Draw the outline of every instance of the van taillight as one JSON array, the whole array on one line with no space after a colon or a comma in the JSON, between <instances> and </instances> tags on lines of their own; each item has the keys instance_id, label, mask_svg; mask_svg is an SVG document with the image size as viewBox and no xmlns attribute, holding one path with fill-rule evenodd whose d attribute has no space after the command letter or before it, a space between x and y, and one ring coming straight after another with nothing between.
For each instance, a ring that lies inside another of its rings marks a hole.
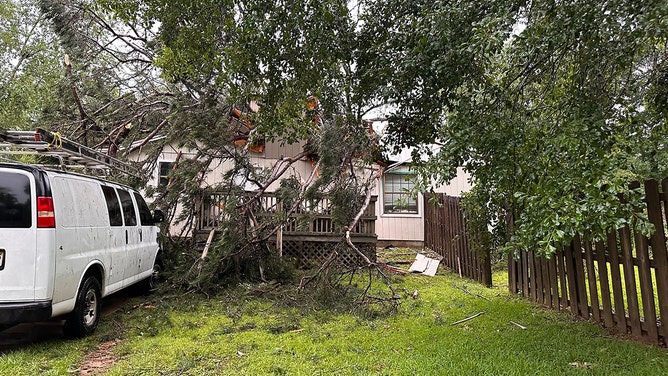
<instances>
[{"instance_id":1,"label":"van taillight","mask_svg":"<svg viewBox=\"0 0 668 376\"><path fill-rule=\"evenodd\" d=\"M52 197L37 197L37 228L55 228L55 219L53 201Z\"/></svg>"}]
</instances>

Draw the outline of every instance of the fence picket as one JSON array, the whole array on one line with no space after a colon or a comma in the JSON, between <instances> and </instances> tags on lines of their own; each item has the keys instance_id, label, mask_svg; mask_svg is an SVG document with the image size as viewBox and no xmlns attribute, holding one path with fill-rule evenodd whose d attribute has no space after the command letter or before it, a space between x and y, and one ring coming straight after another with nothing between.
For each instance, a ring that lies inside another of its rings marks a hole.
<instances>
[{"instance_id":1,"label":"fence picket","mask_svg":"<svg viewBox=\"0 0 668 376\"><path fill-rule=\"evenodd\" d=\"M522 251L520 261L521 265L522 277L522 286L521 290L525 296L530 296L529 279L529 269L530 267L528 261L528 254Z\"/></svg>"},{"instance_id":2,"label":"fence picket","mask_svg":"<svg viewBox=\"0 0 668 376\"><path fill-rule=\"evenodd\" d=\"M550 307L554 309L559 309L559 300L558 281L556 271L556 257L553 255L550 259L546 260L548 272L548 276L549 286L548 290L549 302Z\"/></svg>"},{"instance_id":3,"label":"fence picket","mask_svg":"<svg viewBox=\"0 0 668 376\"><path fill-rule=\"evenodd\" d=\"M602 306L603 319L606 327L611 328L615 325L612 316L612 306L610 293L609 276L604 243L599 241L595 243L597 265L598 267L598 272L600 283L600 287Z\"/></svg>"},{"instance_id":4,"label":"fence picket","mask_svg":"<svg viewBox=\"0 0 668 376\"><path fill-rule=\"evenodd\" d=\"M664 230L664 211L662 210L658 184L656 180L645 181L645 189L648 212L648 219L655 226L655 231L650 239L653 258L656 270L656 285L659 304L660 320L661 323L668 323L668 253L666 247L666 240ZM668 198L666 194L668 191L668 177L662 183L664 198L664 203L668 202ZM666 336L668 331L664 325L660 326L661 335Z\"/></svg>"},{"instance_id":5,"label":"fence picket","mask_svg":"<svg viewBox=\"0 0 668 376\"><path fill-rule=\"evenodd\" d=\"M546 287L547 282L545 278L545 268L544 257L539 254L535 256L536 276L536 284L537 298L539 303L543 305L547 305L546 300L547 298L545 285Z\"/></svg>"},{"instance_id":6,"label":"fence picket","mask_svg":"<svg viewBox=\"0 0 668 376\"><path fill-rule=\"evenodd\" d=\"M653 285L650 267L648 244L647 239L640 233L635 234L636 248L636 252L638 256L638 265L640 280L641 293L643 310L647 333L651 340L656 341L658 336L656 314Z\"/></svg>"},{"instance_id":7,"label":"fence picket","mask_svg":"<svg viewBox=\"0 0 668 376\"><path fill-rule=\"evenodd\" d=\"M577 281L575 276L576 272L573 250L573 243L564 247L564 251L566 272L568 284L569 300L569 304L571 311L573 315L578 315L579 312L578 305Z\"/></svg>"},{"instance_id":8,"label":"fence picket","mask_svg":"<svg viewBox=\"0 0 668 376\"><path fill-rule=\"evenodd\" d=\"M591 313L593 317L597 322L601 322L601 317L600 306L598 298L597 277L594 264L594 260L591 242L589 241L585 241L584 244L586 264L587 275L587 279L589 283L589 299L591 302Z\"/></svg>"},{"instance_id":9,"label":"fence picket","mask_svg":"<svg viewBox=\"0 0 668 376\"><path fill-rule=\"evenodd\" d=\"M516 275L517 268L517 264L512 253L509 253L507 257L508 271L508 284L510 292L514 294L518 292L517 285L517 281L518 279Z\"/></svg>"},{"instance_id":10,"label":"fence picket","mask_svg":"<svg viewBox=\"0 0 668 376\"><path fill-rule=\"evenodd\" d=\"M558 279L560 283L560 292L558 300L559 302L559 310L568 308L568 294L566 272L564 260L564 253L562 248L556 250L556 274Z\"/></svg>"},{"instance_id":11,"label":"fence picket","mask_svg":"<svg viewBox=\"0 0 668 376\"><path fill-rule=\"evenodd\" d=\"M623 260L624 279L625 283L629 315L629 320L632 334L637 337L641 337L642 331L641 332L639 307L635 279L635 271L630 234L628 226L626 226L620 230L620 238Z\"/></svg>"},{"instance_id":12,"label":"fence picket","mask_svg":"<svg viewBox=\"0 0 668 376\"><path fill-rule=\"evenodd\" d=\"M620 333L627 333L627 323L625 307L625 300L622 285L622 279L620 269L619 251L616 232L614 231L608 233L607 242L611 267L611 280L613 288L613 297L615 309L613 314L617 329Z\"/></svg>"},{"instance_id":13,"label":"fence picket","mask_svg":"<svg viewBox=\"0 0 668 376\"><path fill-rule=\"evenodd\" d=\"M589 317L589 306L587 297L586 284L581 238L579 236L574 239L573 253L575 262L575 273L577 293L577 303L579 315L588 319Z\"/></svg>"}]
</instances>

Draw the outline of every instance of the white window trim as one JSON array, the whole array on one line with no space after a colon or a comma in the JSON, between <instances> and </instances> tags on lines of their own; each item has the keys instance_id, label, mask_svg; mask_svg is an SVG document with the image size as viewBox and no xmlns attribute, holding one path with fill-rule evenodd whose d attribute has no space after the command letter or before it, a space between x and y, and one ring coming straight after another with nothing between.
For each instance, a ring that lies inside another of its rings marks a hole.
<instances>
[{"instance_id":1,"label":"white window trim","mask_svg":"<svg viewBox=\"0 0 668 376\"><path fill-rule=\"evenodd\" d=\"M175 163L175 160L158 160L156 164L156 166L154 174L154 181L155 185L154 186L155 189L159 189L160 181L160 172L161 168L160 168L162 163Z\"/></svg>"},{"instance_id":2,"label":"white window trim","mask_svg":"<svg viewBox=\"0 0 668 376\"><path fill-rule=\"evenodd\" d=\"M417 192L417 213L385 213L384 199L385 191L384 176L379 180L380 192L380 198L377 202L379 203L379 208L380 216L384 218L423 218L423 197L422 193Z\"/></svg>"}]
</instances>

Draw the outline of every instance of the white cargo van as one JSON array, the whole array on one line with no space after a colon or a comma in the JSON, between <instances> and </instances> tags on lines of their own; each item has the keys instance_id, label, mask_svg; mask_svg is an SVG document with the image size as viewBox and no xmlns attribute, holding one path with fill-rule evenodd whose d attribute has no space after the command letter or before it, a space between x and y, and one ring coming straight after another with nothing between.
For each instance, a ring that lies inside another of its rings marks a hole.
<instances>
[{"instance_id":1,"label":"white cargo van","mask_svg":"<svg viewBox=\"0 0 668 376\"><path fill-rule=\"evenodd\" d=\"M141 195L131 188L114 183L81 175L24 165L0 163L0 329L22 322L41 321L57 317L66 318L64 330L68 336L83 336L94 332L99 320L101 298L121 289L140 282L151 289L159 267L159 248L157 223L163 220L163 214L157 210L152 214Z\"/></svg>"}]
</instances>

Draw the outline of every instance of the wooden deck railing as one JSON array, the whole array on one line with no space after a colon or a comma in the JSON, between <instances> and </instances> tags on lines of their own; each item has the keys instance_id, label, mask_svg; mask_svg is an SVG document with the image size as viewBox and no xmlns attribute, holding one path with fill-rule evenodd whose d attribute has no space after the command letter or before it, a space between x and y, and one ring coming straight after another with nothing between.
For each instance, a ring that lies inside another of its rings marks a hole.
<instances>
[{"instance_id":1,"label":"wooden deck railing","mask_svg":"<svg viewBox=\"0 0 668 376\"><path fill-rule=\"evenodd\" d=\"M275 235L271 237L271 242L275 242L277 254L281 257L286 257L295 261L297 266L303 268L309 268L317 266L330 255L332 251L339 249L339 263L348 266L361 264L362 260L356 253L337 248L343 239L345 232L342 226L337 226L332 215L332 201L326 197L314 202L303 202L284 222ZM217 192L206 192L202 198L199 210L198 227L196 233L200 235L214 234L213 230L218 227L225 214L224 207L229 204L237 205L238 200L229 200L229 194ZM375 249L377 238L375 231L375 205L376 197L372 197L371 202L356 225L350 232L350 236L360 250L370 259L375 261L376 257ZM265 193L254 203L256 210L255 214L259 221L274 216L283 216L284 208L279 199L273 193ZM241 200L250 199L252 194L240 198Z\"/></svg>"},{"instance_id":2,"label":"wooden deck railing","mask_svg":"<svg viewBox=\"0 0 668 376\"><path fill-rule=\"evenodd\" d=\"M314 202L304 202L287 219L282 229L283 236L292 235L342 234L344 230L336 226L332 214L332 203L330 198L326 197ZM228 194L219 192L206 192L203 196L199 210L198 231L209 231L218 226L224 214L224 208L228 201ZM350 234L357 235L375 236L375 223L376 219L375 210L376 197L372 197L372 200L355 227ZM264 193L257 202L258 208L258 217L277 215L283 211L282 202L272 193Z\"/></svg>"}]
</instances>

